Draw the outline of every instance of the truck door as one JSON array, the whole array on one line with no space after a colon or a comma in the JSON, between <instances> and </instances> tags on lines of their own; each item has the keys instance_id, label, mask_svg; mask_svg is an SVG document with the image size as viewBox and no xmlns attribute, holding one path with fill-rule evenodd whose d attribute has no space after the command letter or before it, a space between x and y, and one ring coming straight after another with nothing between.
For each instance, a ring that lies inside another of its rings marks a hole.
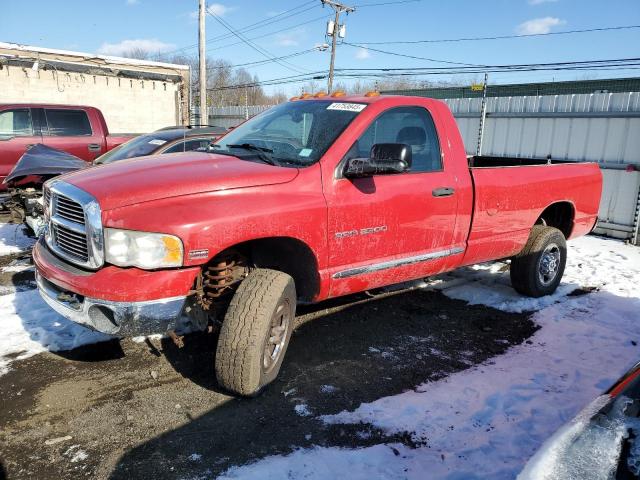
<instances>
[{"instance_id":1,"label":"truck door","mask_svg":"<svg viewBox=\"0 0 640 480\"><path fill-rule=\"evenodd\" d=\"M398 143L410 145L412 152L412 165L409 172L401 174L387 174L355 179L344 178L338 171L331 187L327 188L329 264L332 272L331 295L335 296L441 272L452 255L460 253L452 246L457 210L454 174L444 168L438 136L431 114L426 108L417 106L403 106L388 109L378 116L352 146L340 163L338 169L343 169L349 159L368 157L372 146L381 143Z\"/></svg>"},{"instance_id":2,"label":"truck door","mask_svg":"<svg viewBox=\"0 0 640 480\"><path fill-rule=\"evenodd\" d=\"M101 131L94 131L86 111L81 109L61 108L44 108L44 117L43 138L45 145L65 151L87 161L92 161L102 153L104 139Z\"/></svg>"},{"instance_id":3,"label":"truck door","mask_svg":"<svg viewBox=\"0 0 640 480\"><path fill-rule=\"evenodd\" d=\"M32 109L23 107L21 108L11 108L0 111L0 181L1 183L14 166L19 159L30 146L42 142L42 138L39 130L34 124L32 116Z\"/></svg>"}]
</instances>

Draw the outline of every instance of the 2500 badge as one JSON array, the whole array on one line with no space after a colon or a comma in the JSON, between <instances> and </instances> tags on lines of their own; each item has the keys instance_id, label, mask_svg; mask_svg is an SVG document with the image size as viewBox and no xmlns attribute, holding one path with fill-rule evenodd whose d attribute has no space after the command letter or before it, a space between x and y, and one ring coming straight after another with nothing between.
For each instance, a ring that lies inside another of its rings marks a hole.
<instances>
[{"instance_id":1,"label":"2500 badge","mask_svg":"<svg viewBox=\"0 0 640 480\"><path fill-rule=\"evenodd\" d=\"M379 226L363 228L359 230L356 229L342 232L337 232L335 235L336 239L340 239L350 237L361 235L366 235L373 234L382 233L387 231L387 225L382 225L384 226Z\"/></svg>"}]
</instances>

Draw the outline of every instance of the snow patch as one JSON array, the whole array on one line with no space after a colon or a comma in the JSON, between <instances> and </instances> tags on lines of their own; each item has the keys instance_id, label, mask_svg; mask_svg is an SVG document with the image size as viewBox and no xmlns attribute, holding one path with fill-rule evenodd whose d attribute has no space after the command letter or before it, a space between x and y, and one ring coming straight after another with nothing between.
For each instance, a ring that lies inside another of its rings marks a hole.
<instances>
[{"instance_id":1,"label":"snow patch","mask_svg":"<svg viewBox=\"0 0 640 480\"><path fill-rule=\"evenodd\" d=\"M296 404L294 408L295 412L300 416L301 416L305 417L313 415L309 409L308 405L304 404Z\"/></svg>"},{"instance_id":2,"label":"snow patch","mask_svg":"<svg viewBox=\"0 0 640 480\"><path fill-rule=\"evenodd\" d=\"M233 467L218 477L218 480L245 479L268 480L280 480L284 478L315 480L343 478L347 475L350 480L370 480L374 478L383 478L388 480L423 479L430 470L428 465L421 465L415 452L399 444L395 445L378 445L366 448L350 450L346 449L317 447L306 450L298 450L288 456L270 456L256 463L240 467Z\"/></svg>"},{"instance_id":3,"label":"snow patch","mask_svg":"<svg viewBox=\"0 0 640 480\"><path fill-rule=\"evenodd\" d=\"M72 322L59 315L43 301L37 290L31 290L0 296L0 375L5 374L9 369L9 365L12 361L25 359L46 350L53 351L69 350L87 344L110 340L111 336L90 330Z\"/></svg>"},{"instance_id":4,"label":"snow patch","mask_svg":"<svg viewBox=\"0 0 640 480\"><path fill-rule=\"evenodd\" d=\"M326 394L330 394L334 393L339 390L338 388L332 385L322 385L320 388L320 392Z\"/></svg>"},{"instance_id":5,"label":"snow patch","mask_svg":"<svg viewBox=\"0 0 640 480\"><path fill-rule=\"evenodd\" d=\"M4 255L20 253L29 250L35 243L37 239L27 236L27 231L25 226L21 224L8 224L0 224L0 256Z\"/></svg>"}]
</instances>

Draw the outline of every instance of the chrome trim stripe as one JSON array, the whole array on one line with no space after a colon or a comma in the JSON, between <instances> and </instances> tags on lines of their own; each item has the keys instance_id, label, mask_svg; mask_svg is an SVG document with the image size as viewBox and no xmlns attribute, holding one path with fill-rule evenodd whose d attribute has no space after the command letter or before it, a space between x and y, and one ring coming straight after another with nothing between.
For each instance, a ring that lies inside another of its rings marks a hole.
<instances>
[{"instance_id":1,"label":"chrome trim stripe","mask_svg":"<svg viewBox=\"0 0 640 480\"><path fill-rule=\"evenodd\" d=\"M445 257L458 254L464 252L464 249L460 247L453 248L405 258L358 267L334 273L332 278L337 279L350 277L374 272L413 264Z\"/></svg>"}]
</instances>

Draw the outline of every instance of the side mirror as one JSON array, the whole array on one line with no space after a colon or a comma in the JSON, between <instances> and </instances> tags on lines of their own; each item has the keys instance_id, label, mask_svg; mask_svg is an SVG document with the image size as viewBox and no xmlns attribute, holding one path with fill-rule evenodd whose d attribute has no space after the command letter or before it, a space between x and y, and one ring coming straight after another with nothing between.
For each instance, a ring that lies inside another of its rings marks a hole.
<instances>
[{"instance_id":1,"label":"side mirror","mask_svg":"<svg viewBox=\"0 0 640 480\"><path fill-rule=\"evenodd\" d=\"M344 174L345 178L354 178L367 177L375 175L404 173L410 169L412 162L412 151L410 145L395 143L382 143L373 145L370 154L370 158L355 158L350 160L346 166Z\"/></svg>"}]
</instances>

